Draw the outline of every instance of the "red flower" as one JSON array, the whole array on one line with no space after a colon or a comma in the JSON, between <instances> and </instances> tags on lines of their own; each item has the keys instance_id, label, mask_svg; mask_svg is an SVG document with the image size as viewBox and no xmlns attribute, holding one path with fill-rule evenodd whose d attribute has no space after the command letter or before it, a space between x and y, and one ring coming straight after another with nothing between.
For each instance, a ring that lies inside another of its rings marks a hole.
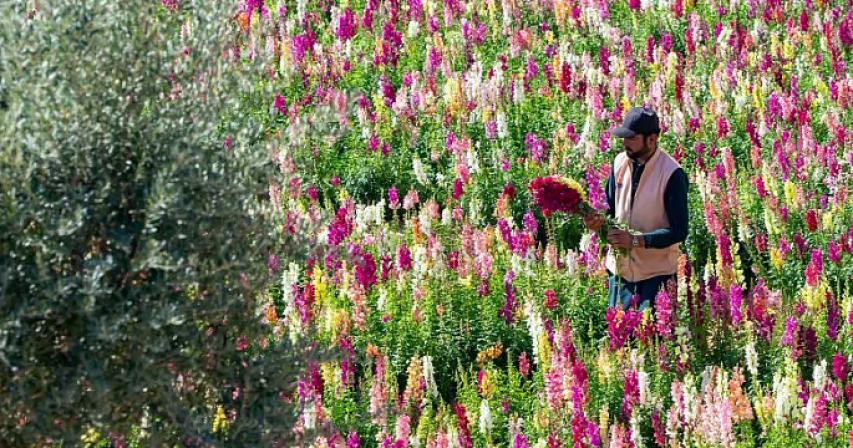
<instances>
[{"instance_id":1,"label":"red flower","mask_svg":"<svg viewBox=\"0 0 853 448\"><path fill-rule=\"evenodd\" d=\"M535 203L540 209L543 215L547 217L556 212L563 212L571 214L579 214L587 207L586 200L586 194L577 182L560 176L547 176L533 179L528 186Z\"/></svg>"},{"instance_id":2,"label":"red flower","mask_svg":"<svg viewBox=\"0 0 853 448\"><path fill-rule=\"evenodd\" d=\"M816 210L812 209L808 209L806 216L806 221L809 232L814 232L818 226Z\"/></svg>"},{"instance_id":3,"label":"red flower","mask_svg":"<svg viewBox=\"0 0 853 448\"><path fill-rule=\"evenodd\" d=\"M545 308L553 310L557 307L557 299L555 291L553 289L549 289L545 291L545 300L544 304Z\"/></svg>"}]
</instances>

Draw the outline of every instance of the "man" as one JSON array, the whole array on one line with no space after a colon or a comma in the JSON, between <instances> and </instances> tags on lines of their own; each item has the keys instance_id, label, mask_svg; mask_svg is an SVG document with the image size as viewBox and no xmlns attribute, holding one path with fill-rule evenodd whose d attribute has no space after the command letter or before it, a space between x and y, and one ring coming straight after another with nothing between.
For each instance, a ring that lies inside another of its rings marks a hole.
<instances>
[{"instance_id":1,"label":"man","mask_svg":"<svg viewBox=\"0 0 853 448\"><path fill-rule=\"evenodd\" d=\"M608 215L628 225L630 231L612 229L607 232L607 240L611 247L607 254L606 265L609 275L608 306L621 305L624 309L637 304L640 310L653 307L656 293L671 279L675 280L679 255L679 243L686 239L688 222L687 177L680 165L667 153L657 147L660 131L658 115L646 107L634 107L626 113L622 126L614 129L612 134L622 139L624 151L615 156L606 186L606 194L609 207ZM605 220L599 212L584 216L584 225L593 230L598 230ZM627 255L615 256L616 249L627 249Z\"/></svg>"}]
</instances>

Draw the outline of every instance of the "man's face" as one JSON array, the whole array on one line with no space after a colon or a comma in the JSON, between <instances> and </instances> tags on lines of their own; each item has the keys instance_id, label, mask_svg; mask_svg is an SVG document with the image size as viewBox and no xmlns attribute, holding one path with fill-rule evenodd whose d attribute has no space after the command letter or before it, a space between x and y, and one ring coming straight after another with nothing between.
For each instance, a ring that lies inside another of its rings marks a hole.
<instances>
[{"instance_id":1,"label":"man's face","mask_svg":"<svg viewBox=\"0 0 853 448\"><path fill-rule=\"evenodd\" d=\"M646 136L642 134L637 134L633 136L623 139L623 148L627 156L636 161L641 159L651 153L656 148L656 136L654 135Z\"/></svg>"}]
</instances>

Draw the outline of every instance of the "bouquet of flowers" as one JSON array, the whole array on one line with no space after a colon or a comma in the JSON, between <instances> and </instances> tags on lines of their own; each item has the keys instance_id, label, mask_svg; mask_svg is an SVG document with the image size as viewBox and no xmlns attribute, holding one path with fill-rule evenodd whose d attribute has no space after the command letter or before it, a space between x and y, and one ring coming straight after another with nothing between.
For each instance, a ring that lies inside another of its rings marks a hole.
<instances>
[{"instance_id":1,"label":"bouquet of flowers","mask_svg":"<svg viewBox=\"0 0 853 448\"><path fill-rule=\"evenodd\" d=\"M589 204L586 192L580 183L573 179L557 175L552 175L534 178L527 187L535 204L541 211L546 220L549 236L553 242L552 226L549 219L556 212L561 212L569 215L584 216L597 211ZM621 228L627 230L624 224L610 217L605 214L605 222L597 232L599 241L606 241L607 232L612 228ZM626 255L627 251L622 249L617 249L617 255Z\"/></svg>"},{"instance_id":2,"label":"bouquet of flowers","mask_svg":"<svg viewBox=\"0 0 853 448\"><path fill-rule=\"evenodd\" d=\"M572 179L556 175L537 177L530 182L528 188L532 195L535 202L545 217L549 217L555 212L561 212L578 215L583 215L593 211L587 201L586 193L579 183Z\"/></svg>"}]
</instances>

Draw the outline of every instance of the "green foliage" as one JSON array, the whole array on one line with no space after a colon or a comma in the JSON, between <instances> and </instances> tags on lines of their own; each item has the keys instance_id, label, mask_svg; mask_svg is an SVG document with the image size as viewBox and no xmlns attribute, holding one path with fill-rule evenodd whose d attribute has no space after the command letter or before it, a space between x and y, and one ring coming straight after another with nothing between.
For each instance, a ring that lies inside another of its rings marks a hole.
<instances>
[{"instance_id":1,"label":"green foliage","mask_svg":"<svg viewBox=\"0 0 853 448\"><path fill-rule=\"evenodd\" d=\"M26 11L20 2L0 17L0 121L0 373L0 439L6 447L58 443L77 446L85 433L145 440L145 445L254 445L288 438L294 412L280 398L292 391L294 375L302 357L287 341L260 344L270 332L259 315L264 302L257 299L267 277L264 256L275 242L265 205L269 171L267 152L255 145L263 137L252 120L226 119L257 74L247 73L224 57L234 31L226 2L181 2L180 9L171 13L158 2L131 0L123 2L58 0L41 2L38 10Z\"/></svg>"}]
</instances>

